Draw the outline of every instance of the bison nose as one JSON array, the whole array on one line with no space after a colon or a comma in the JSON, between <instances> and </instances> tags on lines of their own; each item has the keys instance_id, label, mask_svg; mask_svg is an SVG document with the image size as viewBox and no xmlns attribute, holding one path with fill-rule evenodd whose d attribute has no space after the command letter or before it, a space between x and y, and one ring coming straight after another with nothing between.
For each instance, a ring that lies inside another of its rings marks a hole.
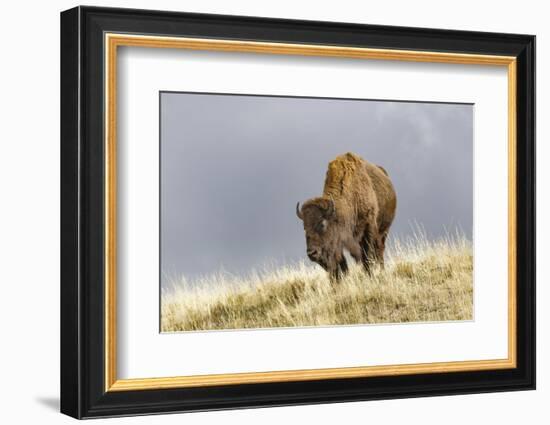
<instances>
[{"instance_id":1,"label":"bison nose","mask_svg":"<svg viewBox=\"0 0 550 425\"><path fill-rule=\"evenodd\" d=\"M319 257L319 252L315 249L309 249L308 251L307 249L307 254L310 259L314 261L318 259Z\"/></svg>"}]
</instances>

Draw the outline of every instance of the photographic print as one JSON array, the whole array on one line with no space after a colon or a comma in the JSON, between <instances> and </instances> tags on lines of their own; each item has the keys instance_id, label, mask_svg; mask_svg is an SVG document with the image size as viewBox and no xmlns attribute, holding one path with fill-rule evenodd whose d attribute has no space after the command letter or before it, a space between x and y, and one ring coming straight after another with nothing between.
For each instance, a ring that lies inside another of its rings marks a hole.
<instances>
[{"instance_id":1,"label":"photographic print","mask_svg":"<svg viewBox=\"0 0 550 425\"><path fill-rule=\"evenodd\" d=\"M535 271L535 37L531 35L388 26L79 6L61 13L61 340L60 411L74 418L85 418L340 402L535 389Z\"/></svg>"},{"instance_id":2,"label":"photographic print","mask_svg":"<svg viewBox=\"0 0 550 425\"><path fill-rule=\"evenodd\" d=\"M160 92L160 136L161 332L165 332L473 320L473 104L202 93Z\"/></svg>"}]
</instances>

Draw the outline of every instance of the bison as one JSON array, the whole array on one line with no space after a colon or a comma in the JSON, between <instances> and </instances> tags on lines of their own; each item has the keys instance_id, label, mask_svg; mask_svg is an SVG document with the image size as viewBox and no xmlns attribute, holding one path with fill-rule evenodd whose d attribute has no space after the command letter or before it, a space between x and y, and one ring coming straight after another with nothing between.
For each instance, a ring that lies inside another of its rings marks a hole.
<instances>
[{"instance_id":1,"label":"bison","mask_svg":"<svg viewBox=\"0 0 550 425\"><path fill-rule=\"evenodd\" d=\"M384 168L369 162L354 153L347 153L337 157L329 163L324 185L323 195L306 201L301 208L299 201L296 206L296 214L303 222L305 232L308 257L326 270L332 279L339 280L348 269L343 249L347 249L356 262L361 262L370 275L372 263L377 263L384 268L384 258L385 242L396 211L396 194L390 178Z\"/></svg>"}]
</instances>

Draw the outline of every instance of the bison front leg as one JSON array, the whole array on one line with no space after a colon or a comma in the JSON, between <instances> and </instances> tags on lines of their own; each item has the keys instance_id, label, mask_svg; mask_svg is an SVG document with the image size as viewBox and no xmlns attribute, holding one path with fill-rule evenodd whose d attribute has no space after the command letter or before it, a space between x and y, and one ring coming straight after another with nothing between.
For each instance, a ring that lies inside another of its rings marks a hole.
<instances>
[{"instance_id":1,"label":"bison front leg","mask_svg":"<svg viewBox=\"0 0 550 425\"><path fill-rule=\"evenodd\" d=\"M372 275L372 266L377 260L378 244L374 235L372 231L367 230L364 235L361 241L362 257L362 263L367 274Z\"/></svg>"},{"instance_id":2,"label":"bison front leg","mask_svg":"<svg viewBox=\"0 0 550 425\"><path fill-rule=\"evenodd\" d=\"M363 251L360 243L354 240L351 240L346 243L346 247L348 250L350 254L357 263L361 262L363 258Z\"/></svg>"},{"instance_id":3,"label":"bison front leg","mask_svg":"<svg viewBox=\"0 0 550 425\"><path fill-rule=\"evenodd\" d=\"M348 267L346 259L342 254L342 257L338 264L337 271L337 278L338 280L346 274L348 270Z\"/></svg>"},{"instance_id":4,"label":"bison front leg","mask_svg":"<svg viewBox=\"0 0 550 425\"><path fill-rule=\"evenodd\" d=\"M330 272L330 277L331 281L338 282L340 281L343 276L347 273L348 269L347 261L343 253L336 259L334 266Z\"/></svg>"}]
</instances>

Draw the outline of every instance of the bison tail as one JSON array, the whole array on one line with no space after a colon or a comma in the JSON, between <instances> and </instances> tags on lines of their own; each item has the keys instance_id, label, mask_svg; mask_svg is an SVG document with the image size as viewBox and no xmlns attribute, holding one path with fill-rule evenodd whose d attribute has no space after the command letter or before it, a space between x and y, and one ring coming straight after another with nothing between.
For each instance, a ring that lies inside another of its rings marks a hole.
<instances>
[{"instance_id":1,"label":"bison tail","mask_svg":"<svg viewBox=\"0 0 550 425\"><path fill-rule=\"evenodd\" d=\"M389 176L386 170L382 166L378 165L376 166L387 176Z\"/></svg>"}]
</instances>

